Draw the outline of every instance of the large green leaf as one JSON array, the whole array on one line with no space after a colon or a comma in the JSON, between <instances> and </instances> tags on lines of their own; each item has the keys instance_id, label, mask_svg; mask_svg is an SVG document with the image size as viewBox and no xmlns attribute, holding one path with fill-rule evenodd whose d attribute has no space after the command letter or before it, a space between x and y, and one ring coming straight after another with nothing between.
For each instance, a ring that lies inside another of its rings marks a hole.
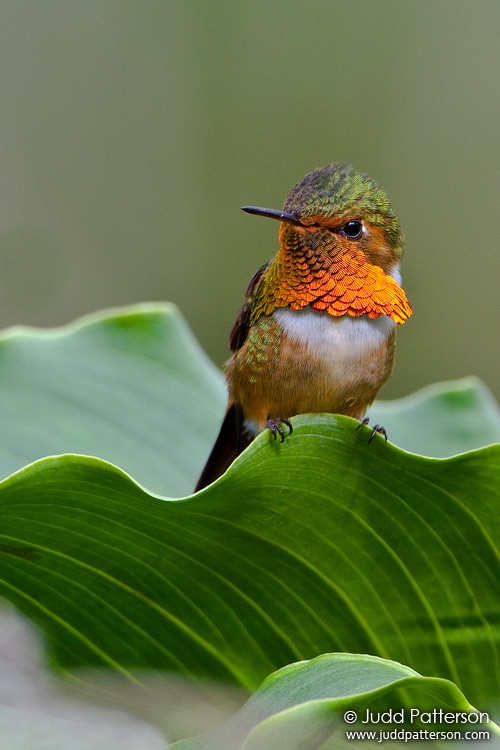
<instances>
[{"instance_id":1,"label":"large green leaf","mask_svg":"<svg viewBox=\"0 0 500 750\"><path fill-rule=\"evenodd\" d=\"M372 748L380 737L380 732L399 731L401 740L429 738L429 732L447 732L458 729L464 736L467 731L486 731L491 739L498 737L498 728L488 716L476 711L452 682L435 678L427 678L400 664L364 655L342 654L326 654L311 661L289 665L270 676L237 714L220 727L205 734L175 743L171 750L297 750L328 747L350 747L357 733L365 733L358 741L368 739L368 733L373 732ZM377 721L380 710L376 700L391 694L392 715L386 714L387 723L367 721L371 716ZM411 706L405 704L400 693L402 689L412 692ZM449 724L441 717L448 715Z\"/></svg>"},{"instance_id":2,"label":"large green leaf","mask_svg":"<svg viewBox=\"0 0 500 750\"><path fill-rule=\"evenodd\" d=\"M497 445L442 461L409 454L378 438L367 445L368 427L356 432L354 420L326 415L305 415L294 419L294 433L282 445L263 433L219 481L198 495L170 503L150 492L189 493L215 435L225 403L221 374L207 361L174 307L141 306L85 319L59 331L12 330L0 342L0 473L4 475L45 454L88 453L101 458L67 455L37 461L0 483L0 592L46 632L54 661L65 668L105 665L126 674L131 667L155 667L228 680L253 688L276 667L328 651L366 652L398 660L427 674L454 679L475 703L489 705L500 696L499 636L500 594L499 543L500 449ZM421 393L392 405L375 404L371 420L385 422L393 441L419 452L447 455L500 440L499 412L482 385L470 380Z\"/></svg>"},{"instance_id":3,"label":"large green leaf","mask_svg":"<svg viewBox=\"0 0 500 750\"><path fill-rule=\"evenodd\" d=\"M292 661L330 651L365 652L396 659L424 673L453 679L475 703L500 695L499 639L500 595L499 525L500 447L492 447L446 460L426 459L402 452L378 438L369 445L353 419L317 415L296 418L293 435L281 445L263 433L218 482L185 501L167 502L148 493L116 468L98 459L70 456L41 460L0 483L1 592L46 631L56 660L66 667L104 664L118 670L149 666L232 680L254 688L270 671Z\"/></svg>"}]
</instances>

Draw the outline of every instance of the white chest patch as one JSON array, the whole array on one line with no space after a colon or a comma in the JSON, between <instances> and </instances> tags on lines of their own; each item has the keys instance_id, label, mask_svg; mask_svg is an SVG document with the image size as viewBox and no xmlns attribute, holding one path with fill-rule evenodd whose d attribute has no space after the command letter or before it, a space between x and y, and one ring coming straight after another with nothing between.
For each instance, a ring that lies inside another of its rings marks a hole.
<instances>
[{"instance_id":1,"label":"white chest patch","mask_svg":"<svg viewBox=\"0 0 500 750\"><path fill-rule=\"evenodd\" d=\"M308 346L310 353L320 359L331 359L333 352L336 359L346 356L351 360L363 357L384 345L396 326L395 322L388 316L371 319L364 315L357 317L346 315L335 317L327 313L320 313L309 308L305 308L299 311L293 311L288 308L281 308L274 311L274 316L285 334L291 339Z\"/></svg>"}]
</instances>

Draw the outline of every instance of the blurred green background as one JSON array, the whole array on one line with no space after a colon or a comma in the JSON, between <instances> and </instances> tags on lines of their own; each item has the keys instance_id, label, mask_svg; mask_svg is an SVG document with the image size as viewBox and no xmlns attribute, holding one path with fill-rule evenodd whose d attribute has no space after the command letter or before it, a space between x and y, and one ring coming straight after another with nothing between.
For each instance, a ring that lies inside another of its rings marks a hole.
<instances>
[{"instance_id":1,"label":"blurred green background","mask_svg":"<svg viewBox=\"0 0 500 750\"><path fill-rule=\"evenodd\" d=\"M500 315L500 256L496 228L500 191L500 3L457 0L309 0L211 0L98 0L4 0L0 7L0 265L0 324L58 325L100 308L147 300L176 301L209 355L220 365L227 356L226 339L251 274L277 250L277 224L246 215L238 207L251 204L280 208L289 189L311 169L336 161L348 161L380 182L389 193L408 240L403 280L415 314L399 333L396 371L382 397L398 397L432 381L479 374L500 398L498 338Z\"/></svg>"}]
</instances>

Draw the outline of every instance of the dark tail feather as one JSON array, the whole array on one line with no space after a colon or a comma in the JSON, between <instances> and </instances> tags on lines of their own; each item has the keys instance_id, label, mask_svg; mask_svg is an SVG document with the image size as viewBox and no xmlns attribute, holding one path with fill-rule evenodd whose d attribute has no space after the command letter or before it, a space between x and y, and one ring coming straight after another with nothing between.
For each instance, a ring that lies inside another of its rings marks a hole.
<instances>
[{"instance_id":1,"label":"dark tail feather","mask_svg":"<svg viewBox=\"0 0 500 750\"><path fill-rule=\"evenodd\" d=\"M213 482L224 473L234 460L251 443L251 439L243 430L243 415L240 408L234 404L230 404L227 408L219 433L204 468L193 491L197 492Z\"/></svg>"},{"instance_id":2,"label":"dark tail feather","mask_svg":"<svg viewBox=\"0 0 500 750\"><path fill-rule=\"evenodd\" d=\"M230 404L227 410L218 436L205 466L199 478L195 488L195 493L214 481L223 474L233 461L251 442L251 438L243 432L243 416L240 408L234 404Z\"/></svg>"}]
</instances>

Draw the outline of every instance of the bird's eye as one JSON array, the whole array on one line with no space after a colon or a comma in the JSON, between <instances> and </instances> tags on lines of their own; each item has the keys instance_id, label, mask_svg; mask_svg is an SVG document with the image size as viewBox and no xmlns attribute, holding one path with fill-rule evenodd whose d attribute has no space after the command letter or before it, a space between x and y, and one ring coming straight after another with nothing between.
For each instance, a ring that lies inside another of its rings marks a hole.
<instances>
[{"instance_id":1,"label":"bird's eye","mask_svg":"<svg viewBox=\"0 0 500 750\"><path fill-rule=\"evenodd\" d=\"M363 232L363 225L361 221L357 220L350 220L344 224L341 230L341 234L350 239L356 239L360 238Z\"/></svg>"}]
</instances>

